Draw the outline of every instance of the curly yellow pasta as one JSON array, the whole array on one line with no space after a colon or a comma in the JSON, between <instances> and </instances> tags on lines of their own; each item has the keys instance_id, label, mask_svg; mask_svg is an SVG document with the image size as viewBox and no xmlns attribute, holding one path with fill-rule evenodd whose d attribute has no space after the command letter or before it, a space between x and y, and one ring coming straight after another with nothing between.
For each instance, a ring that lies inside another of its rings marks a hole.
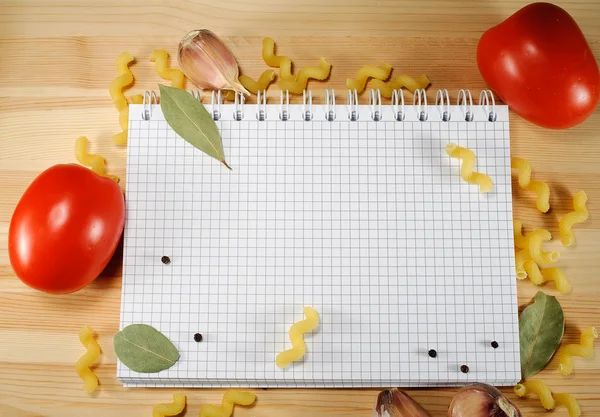
<instances>
[{"instance_id":1,"label":"curly yellow pasta","mask_svg":"<svg viewBox=\"0 0 600 417\"><path fill-rule=\"evenodd\" d=\"M239 75L238 81L250 92L256 95L259 91L263 92L268 87L275 77L275 71L271 70L265 70L260 76L256 82L248 76L244 75ZM235 93L232 91L228 91L224 98L224 99L229 100L235 100Z\"/></svg>"},{"instance_id":2,"label":"curly yellow pasta","mask_svg":"<svg viewBox=\"0 0 600 417\"><path fill-rule=\"evenodd\" d=\"M475 160L475 154L469 149L457 145L457 144L452 143L447 144L445 149L449 156L456 158L461 159L462 163L460 173L462 179L469 183L479 185L480 192L490 192L492 189L492 179L487 175L473 171Z\"/></svg>"},{"instance_id":3,"label":"curly yellow pasta","mask_svg":"<svg viewBox=\"0 0 600 417\"><path fill-rule=\"evenodd\" d=\"M281 80L293 80L294 78L292 71L292 62L290 58L286 56L279 56L275 55L275 43L273 39L269 37L263 39L262 52L262 56L265 63L270 67L279 68L279 75Z\"/></svg>"},{"instance_id":4,"label":"curly yellow pasta","mask_svg":"<svg viewBox=\"0 0 600 417\"><path fill-rule=\"evenodd\" d=\"M516 248L525 249L526 247L526 239L524 235L522 233L522 221L518 220L513 220L513 228L514 244Z\"/></svg>"},{"instance_id":5,"label":"curly yellow pasta","mask_svg":"<svg viewBox=\"0 0 600 417\"><path fill-rule=\"evenodd\" d=\"M522 267L533 284L540 285L546 282L554 282L558 291L562 293L567 293L571 291L571 286L562 269L555 267L544 268L540 270L539 266L532 260L526 260Z\"/></svg>"},{"instance_id":6,"label":"curly yellow pasta","mask_svg":"<svg viewBox=\"0 0 600 417\"><path fill-rule=\"evenodd\" d=\"M525 248L528 250L532 260L539 264L555 263L559 258L559 253L551 251L549 252L542 251L542 243L551 240L551 233L545 229L538 229L528 233L525 237Z\"/></svg>"},{"instance_id":7,"label":"curly yellow pasta","mask_svg":"<svg viewBox=\"0 0 600 417\"><path fill-rule=\"evenodd\" d=\"M129 107L128 106L119 111L119 122L122 132L119 133L113 136L113 142L118 145L127 145L128 133ZM130 102L133 104L143 104L143 97L141 94L137 94L130 97Z\"/></svg>"},{"instance_id":8,"label":"curly yellow pasta","mask_svg":"<svg viewBox=\"0 0 600 417\"><path fill-rule=\"evenodd\" d=\"M132 84L134 80L133 75L128 66L134 61L134 57L128 52L123 52L118 57L116 63L117 71L119 75L112 81L109 87L109 92L117 110L121 111L128 106L127 98L125 96L123 92L124 89Z\"/></svg>"},{"instance_id":9,"label":"curly yellow pasta","mask_svg":"<svg viewBox=\"0 0 600 417\"><path fill-rule=\"evenodd\" d=\"M128 66L134 61L134 57L128 52L124 52L117 57L116 65L118 76L114 79L109 88L110 93L116 108L119 112L119 123L123 131L113 136L113 142L119 145L123 145L127 143L127 138L128 118L129 114L128 107L128 101L123 92L124 89L132 84L134 80L133 74ZM141 103L142 99L142 95L135 95L131 97L132 102Z\"/></svg>"},{"instance_id":10,"label":"curly yellow pasta","mask_svg":"<svg viewBox=\"0 0 600 417\"><path fill-rule=\"evenodd\" d=\"M571 227L575 224L584 222L588 219L589 215L586 205L587 199L587 194L583 190L576 193L573 200L574 211L563 216L559 221L559 230L561 237L561 241L564 246L571 246L574 242L574 235Z\"/></svg>"},{"instance_id":11,"label":"curly yellow pasta","mask_svg":"<svg viewBox=\"0 0 600 417\"><path fill-rule=\"evenodd\" d=\"M522 280L528 277L536 285L540 285L546 282L550 281L554 282L558 291L562 293L567 293L571 291L571 286L564 273L560 268L553 267L540 269L536 262L533 261L528 248L529 244L526 236L522 235L522 222L519 220L513 220L513 228L515 247L523 250L517 252L515 259L517 278ZM550 254L546 252L544 254Z\"/></svg>"},{"instance_id":12,"label":"curly yellow pasta","mask_svg":"<svg viewBox=\"0 0 600 417\"><path fill-rule=\"evenodd\" d=\"M557 406L562 406L566 407L569 415L569 417L578 417L582 414L578 403L576 399L572 395L564 393L559 393L554 395L555 402Z\"/></svg>"},{"instance_id":13,"label":"curly yellow pasta","mask_svg":"<svg viewBox=\"0 0 600 417\"><path fill-rule=\"evenodd\" d=\"M578 417L581 413L577 400L571 395L562 393L553 395L547 385L543 382L539 380L528 380L514 386L514 393L519 397L523 397L529 393L533 393L537 394L543 407L547 410L551 410L558 406L564 406L567 408L570 417Z\"/></svg>"},{"instance_id":14,"label":"curly yellow pasta","mask_svg":"<svg viewBox=\"0 0 600 417\"><path fill-rule=\"evenodd\" d=\"M537 193L536 206L538 210L544 213L548 212L550 207L549 203L550 191L549 186L544 182L535 180L531 180L531 172L532 172L530 164L526 159L513 157L511 160L511 168L518 170L518 180L519 186L525 190Z\"/></svg>"},{"instance_id":15,"label":"curly yellow pasta","mask_svg":"<svg viewBox=\"0 0 600 417\"><path fill-rule=\"evenodd\" d=\"M582 333L580 339L580 344L568 344L559 351L559 358L560 362L559 366L559 370L562 375L571 375L573 368L573 362L572 357L577 356L586 358L592 356L594 349L593 345L594 341L598 336L598 333L594 327L587 327Z\"/></svg>"},{"instance_id":16,"label":"curly yellow pasta","mask_svg":"<svg viewBox=\"0 0 600 417\"><path fill-rule=\"evenodd\" d=\"M234 390L231 389L226 391L223 397L221 407L209 404L201 405L199 417L229 417L232 415L234 404L246 406L251 405L256 400L256 396L250 392Z\"/></svg>"},{"instance_id":17,"label":"curly yellow pasta","mask_svg":"<svg viewBox=\"0 0 600 417\"><path fill-rule=\"evenodd\" d=\"M89 326L84 326L79 333L79 338L81 342L87 349L86 353L76 362L75 369L77 373L84 382L84 390L89 393L95 391L98 385L98 376L90 369L90 365L97 360L101 353L101 349L98 343L94 338L93 331Z\"/></svg>"},{"instance_id":18,"label":"curly yellow pasta","mask_svg":"<svg viewBox=\"0 0 600 417\"><path fill-rule=\"evenodd\" d=\"M355 79L348 78L346 81L347 88L351 90L357 89L357 93L361 93L365 88L368 80L371 78L383 81L387 80L390 75L392 68L389 64L383 62L380 66L366 65L362 67L358 70L357 75Z\"/></svg>"},{"instance_id":19,"label":"curly yellow pasta","mask_svg":"<svg viewBox=\"0 0 600 417\"><path fill-rule=\"evenodd\" d=\"M153 410L153 417L163 417L174 416L178 415L183 412L186 405L186 396L181 394L173 394L173 403L165 403L156 405Z\"/></svg>"},{"instance_id":20,"label":"curly yellow pasta","mask_svg":"<svg viewBox=\"0 0 600 417\"><path fill-rule=\"evenodd\" d=\"M88 140L85 136L81 136L76 140L75 147L75 156L78 162L83 165L91 167L92 171L93 171L99 175L113 179L115 182L119 182L119 177L111 175L106 174L105 166L106 162L104 158L99 155L93 154L88 154L87 149Z\"/></svg>"},{"instance_id":21,"label":"curly yellow pasta","mask_svg":"<svg viewBox=\"0 0 600 417\"><path fill-rule=\"evenodd\" d=\"M301 359L304 355L306 351L306 346L303 339L303 334L311 331L315 329L319 323L319 316L317 311L311 307L305 307L303 311L306 319L293 324L289 331L289 336L292 348L279 353L276 358L276 364L280 367L285 367L292 362Z\"/></svg>"},{"instance_id":22,"label":"curly yellow pasta","mask_svg":"<svg viewBox=\"0 0 600 417\"><path fill-rule=\"evenodd\" d=\"M400 75L387 82L377 79L372 79L370 82L370 86L374 89L380 91L381 96L387 98L391 98L394 90L405 88L412 92L418 89L426 89L431 83L426 75L421 75L417 80L407 75Z\"/></svg>"},{"instance_id":23,"label":"curly yellow pasta","mask_svg":"<svg viewBox=\"0 0 600 417\"><path fill-rule=\"evenodd\" d=\"M531 258L526 248L517 252L515 257L516 271L516 277L521 280L525 279L528 275L524 268L524 265L527 260Z\"/></svg>"},{"instance_id":24,"label":"curly yellow pasta","mask_svg":"<svg viewBox=\"0 0 600 417\"><path fill-rule=\"evenodd\" d=\"M130 97L130 102L133 104L142 104L143 102L143 95L139 94L137 94Z\"/></svg>"},{"instance_id":25,"label":"curly yellow pasta","mask_svg":"<svg viewBox=\"0 0 600 417\"><path fill-rule=\"evenodd\" d=\"M155 62L155 67L157 72L161 78L171 81L171 87L182 89L184 89L185 77L182 71L176 68L169 68L167 63L169 55L166 50L154 50L150 58L150 61Z\"/></svg>"},{"instance_id":26,"label":"curly yellow pasta","mask_svg":"<svg viewBox=\"0 0 600 417\"><path fill-rule=\"evenodd\" d=\"M309 79L324 80L329 77L331 69L331 65L325 58L321 58L318 67L312 66L307 66L300 69L296 80L281 79L278 84L282 91L288 91L293 94L302 94L306 88Z\"/></svg>"}]
</instances>

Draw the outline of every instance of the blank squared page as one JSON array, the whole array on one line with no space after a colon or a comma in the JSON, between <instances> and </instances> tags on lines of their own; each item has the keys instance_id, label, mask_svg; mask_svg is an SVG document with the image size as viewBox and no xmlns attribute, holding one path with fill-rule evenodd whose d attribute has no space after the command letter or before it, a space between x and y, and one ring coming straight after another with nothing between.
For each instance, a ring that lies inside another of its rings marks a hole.
<instances>
[{"instance_id":1,"label":"blank squared page","mask_svg":"<svg viewBox=\"0 0 600 417\"><path fill-rule=\"evenodd\" d=\"M291 106L291 121L278 120L278 106L267 106L267 121L258 121L250 110L242 121L231 120L232 107L225 105L224 116L217 124L231 171L178 136L165 121L159 106L154 106L151 121L142 120L142 106L131 105L126 188L127 213L125 235L121 328L133 323L147 323L165 334L178 348L182 358L171 368L156 374L139 374L118 363L118 378L128 386L285 387L361 387L458 385L479 380L494 385L512 385L520 380L519 345L513 238L508 110L498 105L498 121L490 122L483 117L467 123L452 105L452 119L445 123L432 116L425 123L409 117L401 123L388 116L377 122L370 119L368 106L359 106L360 120L352 122L341 116L332 122L316 116L311 122L301 121L302 106ZM291 324L303 319L303 306L313 306L321 315L316 331L304 335L307 351L303 359L282 370L275 365L275 355L291 347L288 335ZM444 146L452 141L476 153L475 170L490 175L494 184L492 193L483 193L460 178L460 160L448 157ZM204 336L200 344L193 339L197 332ZM438 355L433 359L427 352L433 348ZM460 371L463 364L469 367L468 374Z\"/></svg>"}]
</instances>

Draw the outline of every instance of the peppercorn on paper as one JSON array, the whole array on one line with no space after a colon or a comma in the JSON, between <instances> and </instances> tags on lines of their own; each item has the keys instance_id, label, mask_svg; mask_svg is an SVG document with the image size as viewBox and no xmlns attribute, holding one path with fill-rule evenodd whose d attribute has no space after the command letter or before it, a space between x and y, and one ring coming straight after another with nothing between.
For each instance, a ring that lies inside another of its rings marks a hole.
<instances>
[{"instance_id":1,"label":"peppercorn on paper","mask_svg":"<svg viewBox=\"0 0 600 417\"><path fill-rule=\"evenodd\" d=\"M280 120L281 106L268 104L262 121L255 105L245 105L241 113L232 105L223 105L217 124L231 171L181 138L166 124L159 105L131 105L129 116L121 328L134 323L149 324L171 339L182 357L167 370L151 374L136 373L118 362L118 377L126 386L249 387L341 387L450 386L479 381L498 386L513 385L520 380L518 320L513 238L508 108L495 105L496 121L489 121L488 108L472 106L473 121L465 121L464 108L428 106L424 122L422 109L405 105L402 122L392 106L382 105L379 122L372 119L373 107L358 105L355 122L348 119L346 106L337 106L335 121L326 120L330 109L314 105L309 122L303 105L289 105L289 120ZM275 364L275 357L291 347L288 332L293 323L304 319L303 307L312 307L320 314L317 329L304 334L305 356L281 369ZM460 177L460 160L448 156L444 147L453 142L476 153L475 171L489 175L493 182L492 192L483 193ZM451 120L442 121L443 110Z\"/></svg>"}]
</instances>

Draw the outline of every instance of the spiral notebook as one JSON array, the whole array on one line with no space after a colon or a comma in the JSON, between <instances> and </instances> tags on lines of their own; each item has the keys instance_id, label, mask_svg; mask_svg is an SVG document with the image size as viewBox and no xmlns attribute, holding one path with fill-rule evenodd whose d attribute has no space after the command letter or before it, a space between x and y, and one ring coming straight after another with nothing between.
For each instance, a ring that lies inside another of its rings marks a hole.
<instances>
[{"instance_id":1,"label":"spiral notebook","mask_svg":"<svg viewBox=\"0 0 600 417\"><path fill-rule=\"evenodd\" d=\"M520 380L519 341L513 239L508 107L494 104L486 92L483 102L473 106L469 90L460 92L460 103L450 105L446 90L439 91L435 105L427 104L427 92L418 90L414 104L405 104L402 95L395 94L392 102L381 103L378 92L371 92L371 104L358 104L354 94L338 97L328 93L326 104L313 104L309 94L301 105L275 102L221 104L214 96L204 104L216 120L231 171L178 136L165 121L159 105L147 93L145 104L131 105L129 116L121 328L133 323L148 323L169 337L182 356L171 368L154 374L135 373L118 362L118 377L125 386L156 387L339 387L452 386L478 381L498 386L513 385ZM275 355L291 347L288 332L292 324L303 319L303 307L313 306L321 316L317 329L304 335L306 355L283 369L276 367ZM460 178L460 161L446 155L445 145L452 142L475 151L475 170L491 176L494 190L486 194Z\"/></svg>"}]
</instances>

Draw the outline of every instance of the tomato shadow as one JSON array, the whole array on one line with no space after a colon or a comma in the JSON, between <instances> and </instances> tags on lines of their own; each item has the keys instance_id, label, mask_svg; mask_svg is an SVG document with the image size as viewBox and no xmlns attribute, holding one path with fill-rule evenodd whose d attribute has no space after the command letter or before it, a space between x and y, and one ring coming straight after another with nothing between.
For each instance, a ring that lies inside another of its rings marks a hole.
<instances>
[{"instance_id":1,"label":"tomato shadow","mask_svg":"<svg viewBox=\"0 0 600 417\"><path fill-rule=\"evenodd\" d=\"M123 252L124 242L124 236L122 235L118 245L111 259L95 281L97 287L101 289L116 286L121 286L118 282L122 275Z\"/></svg>"}]
</instances>

